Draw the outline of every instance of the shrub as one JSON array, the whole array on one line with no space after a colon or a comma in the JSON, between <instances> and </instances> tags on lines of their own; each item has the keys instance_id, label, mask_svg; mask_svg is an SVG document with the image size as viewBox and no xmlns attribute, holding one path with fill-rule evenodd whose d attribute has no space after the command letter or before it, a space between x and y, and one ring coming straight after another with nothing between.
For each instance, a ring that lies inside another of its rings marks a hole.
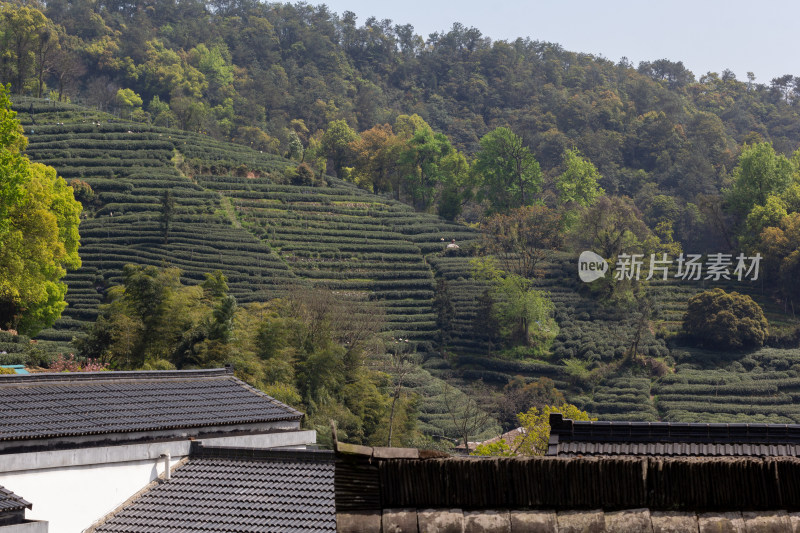
<instances>
[{"instance_id":1,"label":"shrub","mask_svg":"<svg viewBox=\"0 0 800 533\"><path fill-rule=\"evenodd\" d=\"M712 290L702 292L689 299L687 312L683 321L683 328L686 334L701 346L716 350L750 348L762 346L767 338L768 330L768 323L759 305L748 296L735 292L727 293L721 289L716 288Z\"/></svg>"},{"instance_id":2,"label":"shrub","mask_svg":"<svg viewBox=\"0 0 800 533\"><path fill-rule=\"evenodd\" d=\"M59 354L58 358L50 364L48 371L53 372L93 372L107 370L108 364L104 363L88 358L82 361L75 358L74 353L66 357L62 354Z\"/></svg>"}]
</instances>

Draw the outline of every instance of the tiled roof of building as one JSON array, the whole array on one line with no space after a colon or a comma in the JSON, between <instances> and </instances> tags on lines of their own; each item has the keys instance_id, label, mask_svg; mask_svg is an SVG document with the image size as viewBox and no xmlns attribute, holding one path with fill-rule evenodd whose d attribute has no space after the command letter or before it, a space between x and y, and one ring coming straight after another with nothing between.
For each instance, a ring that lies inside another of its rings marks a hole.
<instances>
[{"instance_id":1,"label":"tiled roof of building","mask_svg":"<svg viewBox=\"0 0 800 533\"><path fill-rule=\"evenodd\" d=\"M230 533L259 532L336 532L336 512L334 496L335 461L333 453L328 451L277 451L193 446L192 453L187 463L174 471L170 480L160 483L115 513L93 531L103 533L223 532Z\"/></svg>"},{"instance_id":2,"label":"tiled roof of building","mask_svg":"<svg viewBox=\"0 0 800 533\"><path fill-rule=\"evenodd\" d=\"M4 487L0 486L0 513L5 513L23 510L26 508L31 509L32 504Z\"/></svg>"},{"instance_id":3,"label":"tiled roof of building","mask_svg":"<svg viewBox=\"0 0 800 533\"><path fill-rule=\"evenodd\" d=\"M255 389L233 376L232 368L206 370L70 373L47 373L27 375L0 375L0 441L189 428L300 419L302 414Z\"/></svg>"},{"instance_id":4,"label":"tiled roof of building","mask_svg":"<svg viewBox=\"0 0 800 533\"><path fill-rule=\"evenodd\" d=\"M608 421L594 422L564 419L557 413L550 416L551 433L547 455L567 456L588 455L648 455L683 456L800 456L800 425L790 424L722 424Z\"/></svg>"},{"instance_id":5,"label":"tiled roof of building","mask_svg":"<svg viewBox=\"0 0 800 533\"><path fill-rule=\"evenodd\" d=\"M607 456L620 455L649 455L672 456L757 456L761 457L774 456L800 456L800 445L790 445L728 444L698 443L683 442L671 443L601 443L567 442L558 444L557 455L564 456L599 455Z\"/></svg>"}]
</instances>

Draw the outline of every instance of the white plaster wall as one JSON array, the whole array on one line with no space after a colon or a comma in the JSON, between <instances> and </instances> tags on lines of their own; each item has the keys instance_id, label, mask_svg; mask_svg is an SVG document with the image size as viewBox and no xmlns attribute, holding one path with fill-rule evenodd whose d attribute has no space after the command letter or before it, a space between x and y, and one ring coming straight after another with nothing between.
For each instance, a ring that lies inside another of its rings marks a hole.
<instances>
[{"instance_id":1,"label":"white plaster wall","mask_svg":"<svg viewBox=\"0 0 800 533\"><path fill-rule=\"evenodd\" d=\"M48 533L48 526L47 522L33 521L7 526L0 526L0 530L3 533Z\"/></svg>"},{"instance_id":2,"label":"white plaster wall","mask_svg":"<svg viewBox=\"0 0 800 533\"><path fill-rule=\"evenodd\" d=\"M26 512L26 519L49 521L49 533L79 533L115 509L157 477L163 473L164 461L158 455L169 451L173 466L189 453L189 441L168 442L21 454L0 455L0 484L34 504L33 509ZM316 441L316 433L312 431L291 432L206 439L201 442L209 446L269 448L280 446L291 447L303 447Z\"/></svg>"},{"instance_id":3,"label":"white plaster wall","mask_svg":"<svg viewBox=\"0 0 800 533\"><path fill-rule=\"evenodd\" d=\"M0 474L0 484L33 503L33 509L25 513L28 519L49 521L49 533L79 533L103 516L110 512L154 479L158 473L163 473L163 460L159 466L154 460L81 466L13 472Z\"/></svg>"}]
</instances>

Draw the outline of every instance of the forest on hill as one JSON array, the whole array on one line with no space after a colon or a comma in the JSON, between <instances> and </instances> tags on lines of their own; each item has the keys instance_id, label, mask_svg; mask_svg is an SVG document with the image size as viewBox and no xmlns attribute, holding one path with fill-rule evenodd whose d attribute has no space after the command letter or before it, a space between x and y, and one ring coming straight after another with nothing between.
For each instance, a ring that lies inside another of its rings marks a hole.
<instances>
[{"instance_id":1,"label":"forest on hill","mask_svg":"<svg viewBox=\"0 0 800 533\"><path fill-rule=\"evenodd\" d=\"M352 442L430 444L430 434L465 440L517 424L516 413L568 401L603 419L800 422L800 323L794 314L800 293L800 78L787 75L762 85L727 72L694 75L679 61L615 62L533 40L495 41L461 24L423 39L411 26L370 18L359 25L353 15L303 3L52 0L0 2L0 82L8 85L31 160L55 167L82 205L80 263L64 280L68 306L59 320L29 320L29 302L0 290L0 327L23 335L0 332L1 363L22 362L58 368L187 368L234 363L241 378L308 413L310 425L323 431L332 417ZM587 283L579 281L577 257L590 249L611 273ZM0 270L0 289L15 284ZM52 357L75 350L79 361Z\"/></svg>"},{"instance_id":2,"label":"forest on hill","mask_svg":"<svg viewBox=\"0 0 800 533\"><path fill-rule=\"evenodd\" d=\"M662 59L635 65L568 51L556 44L529 40L493 41L476 29L458 25L423 38L409 25L371 18L359 25L353 13L334 14L324 6L256 2L162 1L148 2L60 1L4 3L0 32L5 53L0 59L0 78L17 94L86 103L125 118L194 131L311 163L328 157L335 172L358 166L357 152L344 160L322 137L335 121L345 121L352 133L362 133L362 151L391 143L386 130L402 115L418 115L470 162L480 148L480 139L498 127L509 127L536 156L545 185L564 170L564 151L575 148L596 166L605 193L632 197L652 228L666 215L674 220L675 238L689 250L708 251L732 244L731 222L709 223L719 217L721 189L728 185L742 145L768 141L778 153L789 155L800 145L797 79L789 74L763 84L740 80L731 72L692 74L681 62ZM451 178L440 201L465 202L462 185ZM376 188L400 193L398 184L376 183ZM380 160L360 161L372 174ZM481 213L465 209L463 214L473 223Z\"/></svg>"},{"instance_id":3,"label":"forest on hill","mask_svg":"<svg viewBox=\"0 0 800 533\"><path fill-rule=\"evenodd\" d=\"M371 18L359 25L353 13L334 14L324 6L257 2L174 1L126 2L58 1L5 3L2 22L3 48L8 51L0 60L0 76L18 94L86 102L122 116L204 133L282 155L298 153L296 143L314 147L333 120L344 120L356 133L394 122L399 115L419 114L435 131L444 133L455 148L470 156L478 151L480 138L499 126L508 127L522 138L549 177L561 171L564 150L575 147L598 167L606 193L640 197L637 204L644 211L659 193L674 197L683 218L691 219L691 206L703 204L701 196L719 194L743 144L768 140L779 153L789 154L800 145L797 80L789 74L764 85L740 80L731 72L692 74L680 62L663 59L634 65L563 50L558 44L528 40L493 41L478 30L457 25L423 39L410 25ZM698 239L698 227L680 228L680 240Z\"/></svg>"}]
</instances>

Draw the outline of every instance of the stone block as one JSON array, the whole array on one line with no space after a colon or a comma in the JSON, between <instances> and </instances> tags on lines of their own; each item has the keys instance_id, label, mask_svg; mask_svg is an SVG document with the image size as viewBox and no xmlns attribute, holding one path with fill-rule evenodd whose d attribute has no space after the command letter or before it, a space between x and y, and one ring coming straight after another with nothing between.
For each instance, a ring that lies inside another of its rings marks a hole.
<instances>
[{"instance_id":1,"label":"stone block","mask_svg":"<svg viewBox=\"0 0 800 533\"><path fill-rule=\"evenodd\" d=\"M382 514L383 533L418 533L417 513L416 509L385 509Z\"/></svg>"},{"instance_id":2,"label":"stone block","mask_svg":"<svg viewBox=\"0 0 800 533\"><path fill-rule=\"evenodd\" d=\"M345 513L337 513L336 521L337 523L337 533L381 533L381 515L380 511L353 511Z\"/></svg>"},{"instance_id":3,"label":"stone block","mask_svg":"<svg viewBox=\"0 0 800 533\"><path fill-rule=\"evenodd\" d=\"M512 532L541 533L556 533L558 525L555 511L511 511L510 516L511 528Z\"/></svg>"},{"instance_id":4,"label":"stone block","mask_svg":"<svg viewBox=\"0 0 800 533\"><path fill-rule=\"evenodd\" d=\"M734 512L728 513L705 513L698 516L698 525L699 533L745 533L745 526L741 513Z\"/></svg>"},{"instance_id":5,"label":"stone block","mask_svg":"<svg viewBox=\"0 0 800 533\"><path fill-rule=\"evenodd\" d=\"M605 522L603 510L589 510L587 511L566 511L557 513L558 533L600 533L605 531Z\"/></svg>"},{"instance_id":6,"label":"stone block","mask_svg":"<svg viewBox=\"0 0 800 533\"><path fill-rule=\"evenodd\" d=\"M743 517L746 533L792 533L793 529L791 521L788 515L785 511L772 511L770 512L747 512L743 513Z\"/></svg>"},{"instance_id":7,"label":"stone block","mask_svg":"<svg viewBox=\"0 0 800 533\"><path fill-rule=\"evenodd\" d=\"M511 525L509 511L503 511L485 510L487 511L464 512L464 533L511 533Z\"/></svg>"},{"instance_id":8,"label":"stone block","mask_svg":"<svg viewBox=\"0 0 800 533\"><path fill-rule=\"evenodd\" d=\"M610 533L652 533L653 529L651 523L649 509L635 509L610 512L605 513L605 530Z\"/></svg>"},{"instance_id":9,"label":"stone block","mask_svg":"<svg viewBox=\"0 0 800 533\"><path fill-rule=\"evenodd\" d=\"M419 533L463 533L463 513L461 509L429 509L425 510L419 510L417 514L418 520Z\"/></svg>"},{"instance_id":10,"label":"stone block","mask_svg":"<svg viewBox=\"0 0 800 533\"><path fill-rule=\"evenodd\" d=\"M689 531L694 532L698 532L698 520L695 513L673 512L651 512L650 517L653 533L683 533Z\"/></svg>"},{"instance_id":11,"label":"stone block","mask_svg":"<svg viewBox=\"0 0 800 533\"><path fill-rule=\"evenodd\" d=\"M790 532L791 531L794 533L800 533L800 513L788 513L788 517L791 528Z\"/></svg>"}]
</instances>

